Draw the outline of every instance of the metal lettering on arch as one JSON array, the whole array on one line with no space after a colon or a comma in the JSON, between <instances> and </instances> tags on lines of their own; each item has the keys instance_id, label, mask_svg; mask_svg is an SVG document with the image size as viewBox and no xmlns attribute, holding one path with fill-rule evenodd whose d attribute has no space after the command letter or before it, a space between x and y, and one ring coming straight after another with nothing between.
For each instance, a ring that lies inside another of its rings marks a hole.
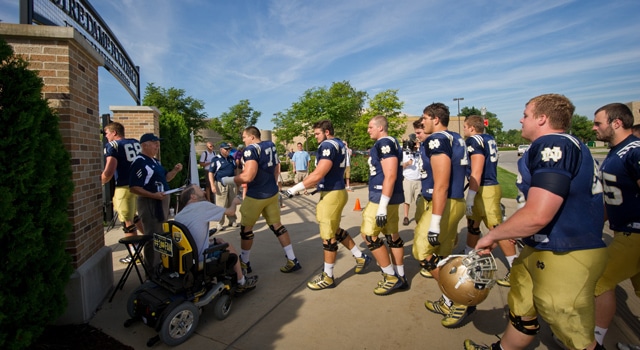
<instances>
[{"instance_id":1,"label":"metal lettering on arch","mask_svg":"<svg viewBox=\"0 0 640 350\"><path fill-rule=\"evenodd\" d=\"M135 100L137 105L140 105L140 91L139 70L110 29L101 17L87 0L20 0L20 24L35 24L72 27L82 34L93 47L105 60L105 67L113 76L117 78Z\"/></svg>"}]
</instances>

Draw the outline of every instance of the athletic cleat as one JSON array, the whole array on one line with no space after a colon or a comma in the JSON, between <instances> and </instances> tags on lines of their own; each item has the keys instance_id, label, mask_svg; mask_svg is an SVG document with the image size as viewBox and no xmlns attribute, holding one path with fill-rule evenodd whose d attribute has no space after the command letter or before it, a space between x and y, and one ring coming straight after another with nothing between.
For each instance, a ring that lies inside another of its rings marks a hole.
<instances>
[{"instance_id":1,"label":"athletic cleat","mask_svg":"<svg viewBox=\"0 0 640 350\"><path fill-rule=\"evenodd\" d=\"M447 305L445 300L443 296L442 296L436 301L431 301L427 300L425 303L425 308L430 311L437 314L445 315L445 316L449 314L450 312L450 307Z\"/></svg>"},{"instance_id":2,"label":"athletic cleat","mask_svg":"<svg viewBox=\"0 0 640 350\"><path fill-rule=\"evenodd\" d=\"M358 274L362 273L362 272L368 265L371 261L373 259L367 255L363 253L361 258L355 258L356 262L355 273Z\"/></svg>"},{"instance_id":3,"label":"athletic cleat","mask_svg":"<svg viewBox=\"0 0 640 350\"><path fill-rule=\"evenodd\" d=\"M236 294L240 294L253 290L257 285L258 279L258 275L253 275L255 276L245 276L245 283L242 285L238 284L236 288Z\"/></svg>"},{"instance_id":4,"label":"athletic cleat","mask_svg":"<svg viewBox=\"0 0 640 350\"><path fill-rule=\"evenodd\" d=\"M382 281L378 282L378 286L374 290L374 294L379 295L387 295L397 289L401 288L403 282L395 275L390 275L382 272L383 277Z\"/></svg>"},{"instance_id":5,"label":"athletic cleat","mask_svg":"<svg viewBox=\"0 0 640 350\"><path fill-rule=\"evenodd\" d=\"M400 276L398 277L402 284L400 288L400 289L405 290L406 290L410 289L410 285L406 277L404 276Z\"/></svg>"},{"instance_id":6,"label":"athletic cleat","mask_svg":"<svg viewBox=\"0 0 640 350\"><path fill-rule=\"evenodd\" d=\"M294 260L287 259L287 261L286 265L280 268L280 271L284 273L288 273L296 271L302 268L298 261L296 257Z\"/></svg>"},{"instance_id":7,"label":"athletic cleat","mask_svg":"<svg viewBox=\"0 0 640 350\"><path fill-rule=\"evenodd\" d=\"M464 349L467 350L491 350L492 348L492 346L488 346L483 344L478 344L469 339L466 339L464 342Z\"/></svg>"},{"instance_id":8,"label":"athletic cleat","mask_svg":"<svg viewBox=\"0 0 640 350\"><path fill-rule=\"evenodd\" d=\"M496 283L501 286L505 287L509 287L511 286L510 281L510 272L506 272L508 273L503 278L499 279L497 279Z\"/></svg>"},{"instance_id":9,"label":"athletic cleat","mask_svg":"<svg viewBox=\"0 0 640 350\"><path fill-rule=\"evenodd\" d=\"M430 271L424 268L421 268L420 273L420 275L426 278L433 278L433 276Z\"/></svg>"},{"instance_id":10,"label":"athletic cleat","mask_svg":"<svg viewBox=\"0 0 640 350\"><path fill-rule=\"evenodd\" d=\"M335 287L334 280L333 278L328 276L326 272L322 272L322 273L307 283L307 287L312 290L320 290L329 288L333 288Z\"/></svg>"},{"instance_id":11,"label":"athletic cleat","mask_svg":"<svg viewBox=\"0 0 640 350\"><path fill-rule=\"evenodd\" d=\"M444 317L441 321L442 325L447 328L456 328L461 326L462 322L466 317L468 315L475 311L476 307L474 306L469 307L464 305L459 305L453 304L450 308L449 314Z\"/></svg>"},{"instance_id":12,"label":"athletic cleat","mask_svg":"<svg viewBox=\"0 0 640 350\"><path fill-rule=\"evenodd\" d=\"M247 274L252 272L252 268L251 267L250 262L244 262L240 259L241 268L243 275L245 275L246 277Z\"/></svg>"}]
</instances>

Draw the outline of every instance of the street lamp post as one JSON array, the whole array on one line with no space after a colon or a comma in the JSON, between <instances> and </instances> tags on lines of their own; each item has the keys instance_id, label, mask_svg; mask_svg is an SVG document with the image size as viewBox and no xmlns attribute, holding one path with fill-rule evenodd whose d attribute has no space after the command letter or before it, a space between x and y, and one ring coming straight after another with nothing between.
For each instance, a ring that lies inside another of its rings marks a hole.
<instances>
[{"instance_id":1,"label":"street lamp post","mask_svg":"<svg viewBox=\"0 0 640 350\"><path fill-rule=\"evenodd\" d=\"M459 133L462 133L460 122L460 101L465 99L462 97L458 97L460 98L454 98L453 101L457 101L458 108L458 112L457 115L458 119Z\"/></svg>"}]
</instances>

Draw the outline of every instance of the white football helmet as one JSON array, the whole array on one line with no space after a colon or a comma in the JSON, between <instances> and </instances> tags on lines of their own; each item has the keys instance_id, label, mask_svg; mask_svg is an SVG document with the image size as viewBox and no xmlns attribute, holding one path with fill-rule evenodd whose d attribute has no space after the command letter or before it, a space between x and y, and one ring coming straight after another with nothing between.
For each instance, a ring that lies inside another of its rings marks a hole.
<instances>
[{"instance_id":1,"label":"white football helmet","mask_svg":"<svg viewBox=\"0 0 640 350\"><path fill-rule=\"evenodd\" d=\"M477 305L487 298L490 289L496 284L496 274L497 268L495 260L491 254L481 256L475 250L466 255L451 256L440 266L439 279L438 284L441 290L449 299L458 304L473 306Z\"/></svg>"}]
</instances>

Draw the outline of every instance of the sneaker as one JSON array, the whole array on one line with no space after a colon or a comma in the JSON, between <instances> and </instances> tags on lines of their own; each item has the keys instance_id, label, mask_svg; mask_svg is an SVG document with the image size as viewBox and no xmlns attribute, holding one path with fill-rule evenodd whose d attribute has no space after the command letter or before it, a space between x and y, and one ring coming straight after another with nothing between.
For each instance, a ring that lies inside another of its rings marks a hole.
<instances>
[{"instance_id":1,"label":"sneaker","mask_svg":"<svg viewBox=\"0 0 640 350\"><path fill-rule=\"evenodd\" d=\"M462 322L466 317L468 315L475 311L476 307L472 306L468 307L469 306L453 304L450 308L450 313L441 320L441 324L446 328L456 328L461 326Z\"/></svg>"},{"instance_id":2,"label":"sneaker","mask_svg":"<svg viewBox=\"0 0 640 350\"><path fill-rule=\"evenodd\" d=\"M346 190L349 192L353 192L353 188L351 187L346 187Z\"/></svg>"},{"instance_id":3,"label":"sneaker","mask_svg":"<svg viewBox=\"0 0 640 350\"><path fill-rule=\"evenodd\" d=\"M506 272L508 273L503 278L499 279L497 279L496 283L501 286L505 287L509 287L511 286L510 281L510 272Z\"/></svg>"},{"instance_id":4,"label":"sneaker","mask_svg":"<svg viewBox=\"0 0 640 350\"><path fill-rule=\"evenodd\" d=\"M130 255L126 255L128 256L119 259L119 262L123 264L128 265L132 260L132 256ZM140 260L139 258L136 262L136 264L140 264Z\"/></svg>"},{"instance_id":5,"label":"sneaker","mask_svg":"<svg viewBox=\"0 0 640 350\"><path fill-rule=\"evenodd\" d=\"M447 305L443 296L442 296L436 301L431 301L427 300L425 303L425 308L431 312L443 315L448 315L450 312L450 307Z\"/></svg>"},{"instance_id":6,"label":"sneaker","mask_svg":"<svg viewBox=\"0 0 640 350\"><path fill-rule=\"evenodd\" d=\"M356 261L355 274L360 274L368 265L371 262L372 258L365 254L362 254L362 257L358 258L355 258Z\"/></svg>"},{"instance_id":7,"label":"sneaker","mask_svg":"<svg viewBox=\"0 0 640 350\"><path fill-rule=\"evenodd\" d=\"M326 272L322 272L322 273L312 280L307 283L307 287L310 289L315 290L320 290L329 288L333 288L335 287L334 280L333 278L328 276Z\"/></svg>"},{"instance_id":8,"label":"sneaker","mask_svg":"<svg viewBox=\"0 0 640 350\"><path fill-rule=\"evenodd\" d=\"M216 226L217 233L218 232L223 231L225 227L219 223Z\"/></svg>"},{"instance_id":9,"label":"sneaker","mask_svg":"<svg viewBox=\"0 0 640 350\"><path fill-rule=\"evenodd\" d=\"M403 221L403 225L405 226L409 225L409 221L408 217L404 217Z\"/></svg>"},{"instance_id":10,"label":"sneaker","mask_svg":"<svg viewBox=\"0 0 640 350\"><path fill-rule=\"evenodd\" d=\"M245 276L245 283L242 285L238 284L236 288L236 294L241 294L249 291L254 289L257 285L258 279L258 275L253 275L255 276Z\"/></svg>"},{"instance_id":11,"label":"sneaker","mask_svg":"<svg viewBox=\"0 0 640 350\"><path fill-rule=\"evenodd\" d=\"M616 345L617 349L622 350L640 350L640 345L627 344L619 342Z\"/></svg>"},{"instance_id":12,"label":"sneaker","mask_svg":"<svg viewBox=\"0 0 640 350\"><path fill-rule=\"evenodd\" d=\"M296 271L302 268L298 261L296 257L294 260L287 259L287 261L286 265L280 268L280 271L284 273L288 273Z\"/></svg>"},{"instance_id":13,"label":"sneaker","mask_svg":"<svg viewBox=\"0 0 640 350\"><path fill-rule=\"evenodd\" d=\"M383 277L382 281L378 282L378 286L374 290L374 294L379 295L387 295L397 289L401 289L403 282L395 275L390 275L382 272Z\"/></svg>"},{"instance_id":14,"label":"sneaker","mask_svg":"<svg viewBox=\"0 0 640 350\"><path fill-rule=\"evenodd\" d=\"M466 339L464 342L464 349L467 350L491 350L492 348L492 346L488 346L483 344L478 344L469 339Z\"/></svg>"},{"instance_id":15,"label":"sneaker","mask_svg":"<svg viewBox=\"0 0 640 350\"><path fill-rule=\"evenodd\" d=\"M430 271L424 268L421 268L420 273L420 275L426 278L433 278L433 276Z\"/></svg>"},{"instance_id":16,"label":"sneaker","mask_svg":"<svg viewBox=\"0 0 640 350\"><path fill-rule=\"evenodd\" d=\"M252 268L251 267L250 262L244 262L240 259L241 268L243 275L247 276L246 275L252 272Z\"/></svg>"}]
</instances>

